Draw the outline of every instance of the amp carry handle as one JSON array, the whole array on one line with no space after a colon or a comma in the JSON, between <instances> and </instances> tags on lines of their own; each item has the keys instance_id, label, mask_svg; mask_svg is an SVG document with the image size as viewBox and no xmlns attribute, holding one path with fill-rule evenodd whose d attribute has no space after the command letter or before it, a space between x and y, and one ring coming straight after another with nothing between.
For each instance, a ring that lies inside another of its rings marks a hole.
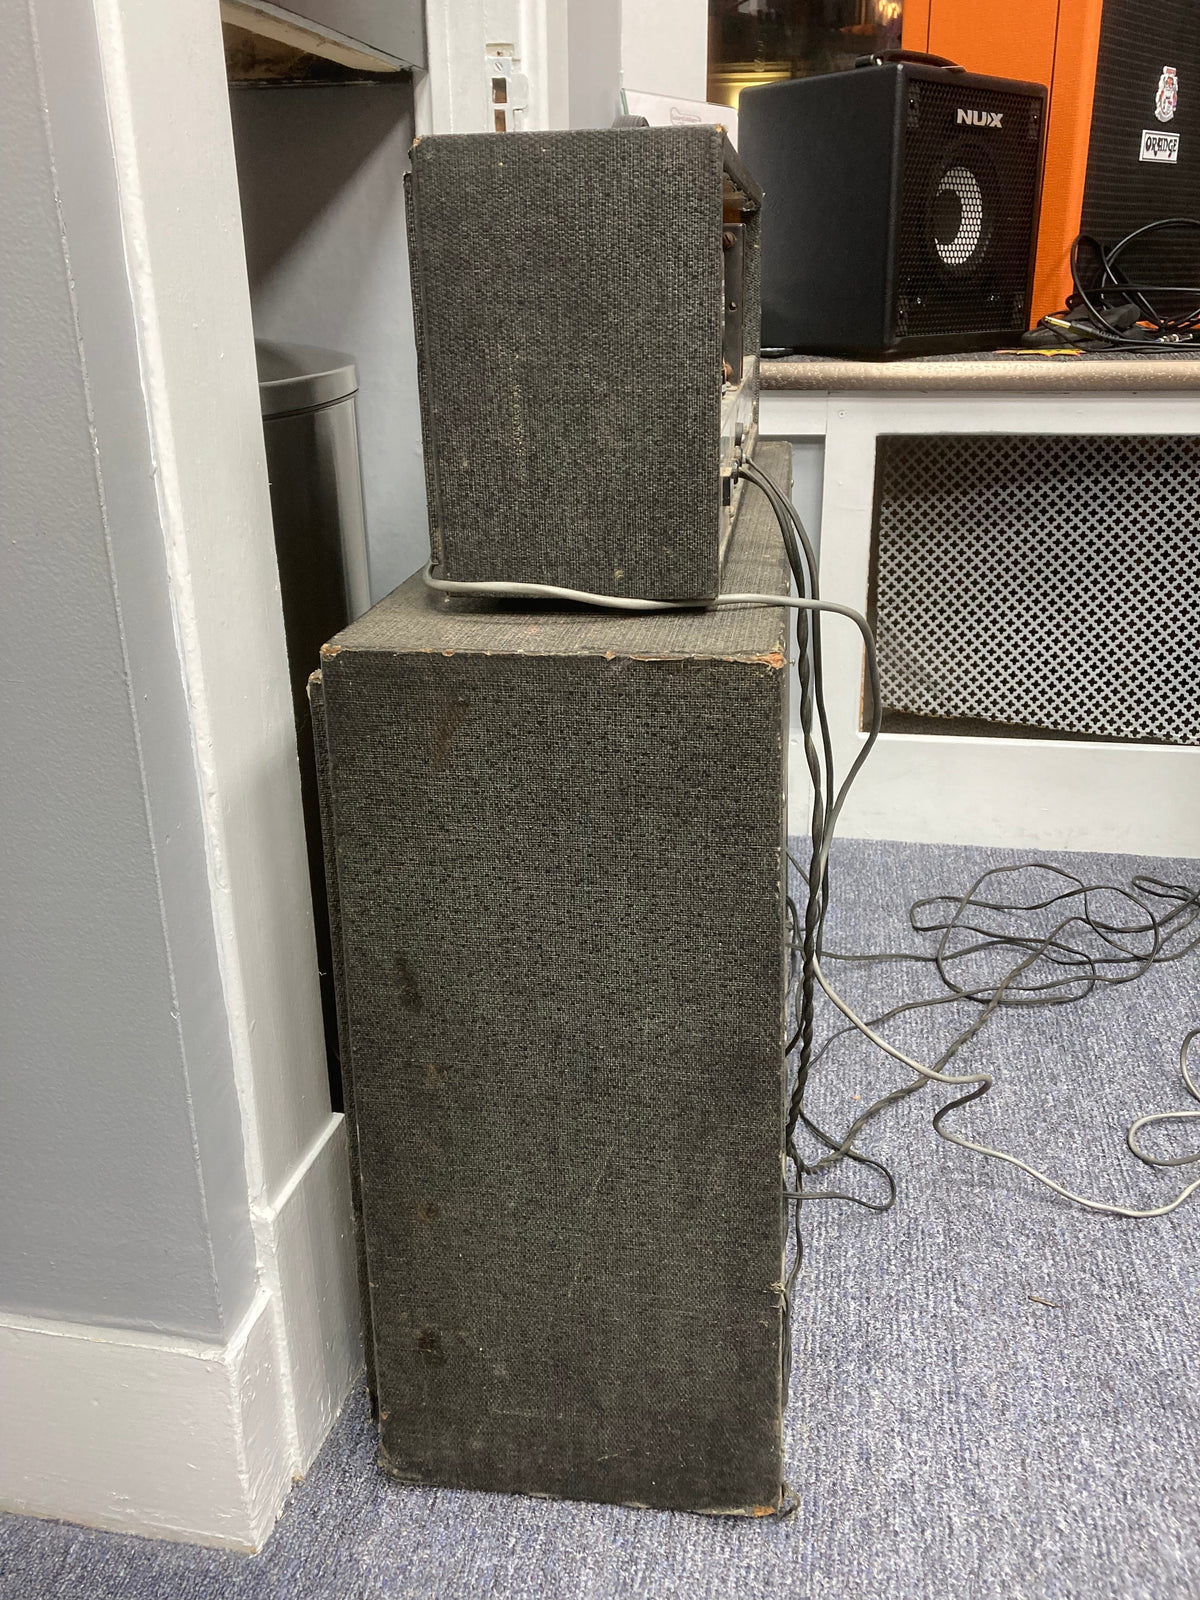
<instances>
[{"instance_id":1,"label":"amp carry handle","mask_svg":"<svg viewBox=\"0 0 1200 1600\"><path fill-rule=\"evenodd\" d=\"M854 64L856 68L897 63L911 63L940 68L956 72L966 71L962 65L942 56L912 50L896 49L858 57Z\"/></svg>"}]
</instances>

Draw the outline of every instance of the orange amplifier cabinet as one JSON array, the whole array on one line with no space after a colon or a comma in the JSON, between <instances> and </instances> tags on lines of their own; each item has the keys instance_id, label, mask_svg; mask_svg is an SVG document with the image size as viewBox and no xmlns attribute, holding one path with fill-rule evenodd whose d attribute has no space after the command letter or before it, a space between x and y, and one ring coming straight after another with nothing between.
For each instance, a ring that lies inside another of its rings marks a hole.
<instances>
[{"instance_id":1,"label":"orange amplifier cabinet","mask_svg":"<svg viewBox=\"0 0 1200 1600\"><path fill-rule=\"evenodd\" d=\"M1088 161L1103 0L939 0L904 0L902 47L944 56L970 71L1045 84L1050 91L1039 231L1032 304L1032 321L1063 306L1072 286L1069 264L1070 245L1079 231Z\"/></svg>"}]
</instances>

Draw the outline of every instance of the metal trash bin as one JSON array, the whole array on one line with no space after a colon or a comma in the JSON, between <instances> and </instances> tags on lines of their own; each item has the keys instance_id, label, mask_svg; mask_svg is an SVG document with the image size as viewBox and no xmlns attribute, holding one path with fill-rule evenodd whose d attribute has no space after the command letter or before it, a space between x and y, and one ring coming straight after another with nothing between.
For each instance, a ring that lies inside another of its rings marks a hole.
<instances>
[{"instance_id":1,"label":"metal trash bin","mask_svg":"<svg viewBox=\"0 0 1200 1600\"><path fill-rule=\"evenodd\" d=\"M342 1107L341 1076L313 739L307 693L307 678L318 665L321 645L370 607L369 574L356 415L357 372L353 358L343 353L299 345L257 341L256 352L271 503L298 748L331 1097L334 1110Z\"/></svg>"}]
</instances>

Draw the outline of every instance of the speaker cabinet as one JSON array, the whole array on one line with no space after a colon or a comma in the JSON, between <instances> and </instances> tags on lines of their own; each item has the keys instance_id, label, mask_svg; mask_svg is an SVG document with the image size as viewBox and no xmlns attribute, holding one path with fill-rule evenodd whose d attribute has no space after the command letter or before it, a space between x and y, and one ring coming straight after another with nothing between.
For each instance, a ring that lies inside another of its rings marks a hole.
<instances>
[{"instance_id":1,"label":"speaker cabinet","mask_svg":"<svg viewBox=\"0 0 1200 1600\"><path fill-rule=\"evenodd\" d=\"M1074 237L1083 230L1110 247L1135 229L1160 218L1196 214L1200 208L1200 8L1191 0L988 0L905 0L904 46L949 56L973 71L1033 78L1050 86L1046 156L1032 318L1063 307L1072 285L1068 254ZM1200 234L1164 230L1131 248L1121 265L1130 282L1191 285L1200 284ZM1164 309L1189 306L1165 296Z\"/></svg>"},{"instance_id":2,"label":"speaker cabinet","mask_svg":"<svg viewBox=\"0 0 1200 1600\"><path fill-rule=\"evenodd\" d=\"M785 918L786 612L769 608L634 615L440 601L415 577L326 646L312 692L323 762L327 857L339 935L340 1016L383 1466L406 1481L705 1511L761 1514L779 1505L781 1477ZM728 579L737 589L785 593L789 582L773 518L750 500L733 536ZM766 468L786 481L787 447L763 449Z\"/></svg>"},{"instance_id":3,"label":"speaker cabinet","mask_svg":"<svg viewBox=\"0 0 1200 1600\"><path fill-rule=\"evenodd\" d=\"M1018 339L1028 325L1046 92L1040 85L987 78L909 62L890 62L833 74L747 89L738 103L740 151L765 190L763 214L762 321L764 346L871 356L989 348Z\"/></svg>"},{"instance_id":4,"label":"speaker cabinet","mask_svg":"<svg viewBox=\"0 0 1200 1600\"><path fill-rule=\"evenodd\" d=\"M689 127L423 137L413 146L408 213L431 544L435 565L445 579L541 582L622 597L702 599L719 592L722 555L744 486L729 477L734 449L753 444L757 415L759 192L718 127Z\"/></svg>"},{"instance_id":5,"label":"speaker cabinet","mask_svg":"<svg viewBox=\"0 0 1200 1600\"><path fill-rule=\"evenodd\" d=\"M1079 738L1200 746L1200 439L1191 436L1093 435L883 435L878 442L870 605L877 640L885 730L975 736Z\"/></svg>"}]
</instances>

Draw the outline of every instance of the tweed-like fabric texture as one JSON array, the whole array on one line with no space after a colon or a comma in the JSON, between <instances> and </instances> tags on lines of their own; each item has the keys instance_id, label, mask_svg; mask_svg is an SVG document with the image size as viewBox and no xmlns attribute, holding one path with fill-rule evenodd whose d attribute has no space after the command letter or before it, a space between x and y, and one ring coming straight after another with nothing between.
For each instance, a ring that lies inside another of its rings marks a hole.
<instances>
[{"instance_id":1,"label":"tweed-like fabric texture","mask_svg":"<svg viewBox=\"0 0 1200 1600\"><path fill-rule=\"evenodd\" d=\"M754 606L641 614L535 602L447 597L426 587L419 573L406 581L326 646L325 664L343 650L381 653L462 653L514 657L524 656L686 659L702 656L753 663L778 658L786 632L778 613ZM747 497L732 538L722 586L727 593L783 593L787 580L778 528L762 494L747 484ZM791 480L788 445L763 444L754 459L781 485Z\"/></svg>"},{"instance_id":2,"label":"tweed-like fabric texture","mask_svg":"<svg viewBox=\"0 0 1200 1600\"><path fill-rule=\"evenodd\" d=\"M321 676L344 973L343 1004L356 1128L384 1465L408 1480L727 1512L774 1508L781 1489L783 858L787 703L786 614L778 608L646 618L463 609L431 595L418 577L326 648ZM764 502L739 525L730 571L780 593L788 583L780 541Z\"/></svg>"},{"instance_id":3,"label":"tweed-like fabric texture","mask_svg":"<svg viewBox=\"0 0 1200 1600\"><path fill-rule=\"evenodd\" d=\"M408 191L408 218L431 543L443 576L457 580L501 579L555 584L620 596L699 598L716 595L720 579L723 176L727 168L752 189L718 129L695 127L427 137L415 142ZM757 227L745 283L747 349L757 350Z\"/></svg>"},{"instance_id":4,"label":"tweed-like fabric texture","mask_svg":"<svg viewBox=\"0 0 1200 1600\"><path fill-rule=\"evenodd\" d=\"M901 1184L898 1208L882 1219L836 1205L809 1206L786 1434L785 1474L800 1504L785 1522L751 1522L396 1485L375 1468L375 1434L363 1394L356 1395L261 1556L248 1558L18 1518L0 1518L0 1597L9 1600L583 1600L1192 1600L1200 1591L1200 1502L1194 1477L1200 1408L1195 1372L1200 1266L1200 1210L1145 1224L1073 1212L1018 1174L944 1145L929 1130L933 1091L901 1106L864 1143L893 1165ZM1174 1059L1182 1033L1199 1021L1200 963L1194 956L1069 1008L1000 1016L971 1051L1005 1086L970 1113L978 1130L1111 1197L1163 1197L1174 1182L1143 1170L1122 1147L1123 1125L1138 1111L1188 1106ZM1008 851L841 840L833 847L833 949L916 948L903 911L913 897L969 882L987 866L1020 858ZM888 1065L853 1039L838 1046L814 1080L814 1108L840 1129L874 1091L897 1081ZM876 1009L929 992L923 968L893 964L871 976L834 969L848 996ZM1200 862L1062 855L1054 858L1098 881L1125 881L1137 869L1195 883ZM894 1036L929 1053L950 1037L951 1020L926 1012ZM842 1020L822 1007L820 1036Z\"/></svg>"}]
</instances>

